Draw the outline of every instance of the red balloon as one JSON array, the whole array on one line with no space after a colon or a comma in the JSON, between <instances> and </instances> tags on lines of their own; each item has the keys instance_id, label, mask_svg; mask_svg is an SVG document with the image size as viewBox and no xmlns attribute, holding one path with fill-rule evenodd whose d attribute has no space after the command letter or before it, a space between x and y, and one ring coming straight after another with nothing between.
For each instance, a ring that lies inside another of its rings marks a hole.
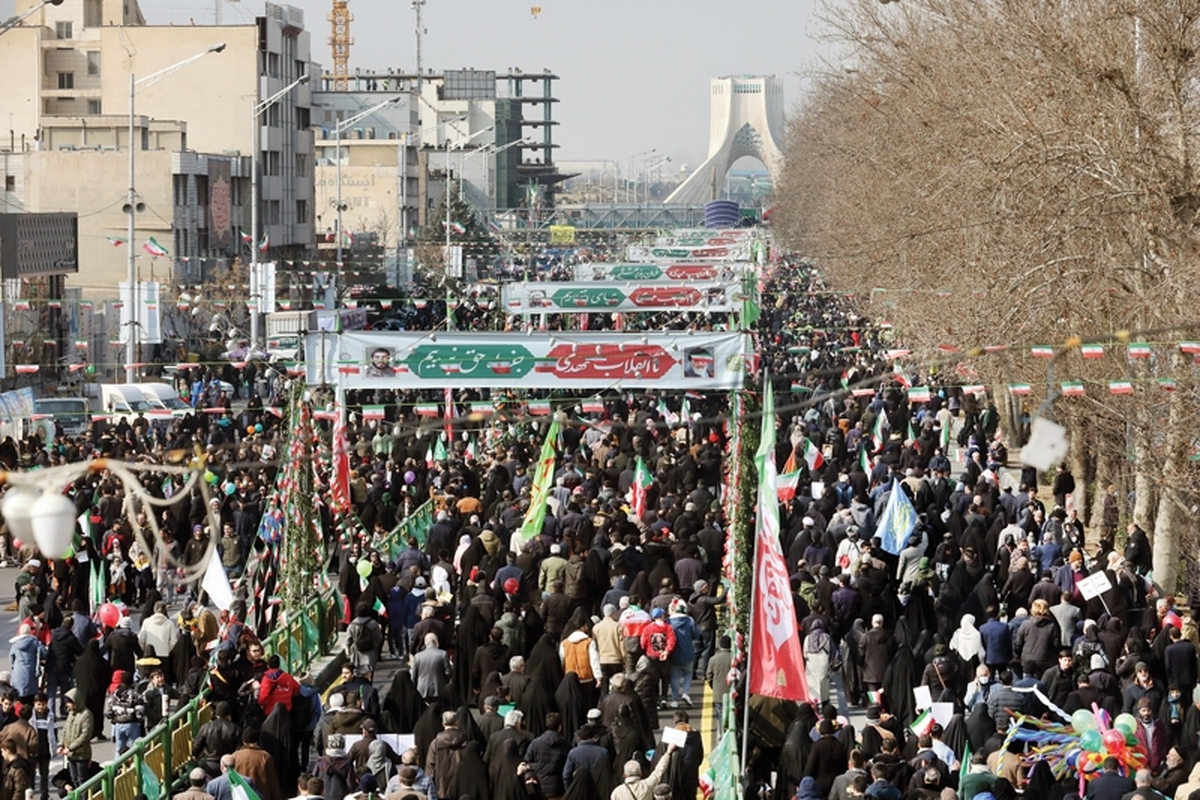
<instances>
[{"instance_id":1,"label":"red balloon","mask_svg":"<svg viewBox=\"0 0 1200 800\"><path fill-rule=\"evenodd\" d=\"M1108 754L1115 756L1119 756L1126 750L1126 744L1124 734L1119 730L1115 729L1111 729L1102 734L1102 742Z\"/></svg>"},{"instance_id":2,"label":"red balloon","mask_svg":"<svg viewBox=\"0 0 1200 800\"><path fill-rule=\"evenodd\" d=\"M101 623L110 628L116 628L120 621L122 616L120 609L115 604L109 603L103 603L98 610L98 615Z\"/></svg>"},{"instance_id":3,"label":"red balloon","mask_svg":"<svg viewBox=\"0 0 1200 800\"><path fill-rule=\"evenodd\" d=\"M19 551L23 547L23 543L18 539L14 537L12 541L13 549Z\"/></svg>"}]
</instances>

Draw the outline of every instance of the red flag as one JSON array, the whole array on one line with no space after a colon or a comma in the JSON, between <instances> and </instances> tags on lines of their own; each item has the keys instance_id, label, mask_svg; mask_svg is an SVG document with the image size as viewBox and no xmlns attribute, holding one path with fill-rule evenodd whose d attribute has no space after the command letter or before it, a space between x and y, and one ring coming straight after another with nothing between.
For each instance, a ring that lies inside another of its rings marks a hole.
<instances>
[{"instance_id":1,"label":"red flag","mask_svg":"<svg viewBox=\"0 0 1200 800\"><path fill-rule=\"evenodd\" d=\"M455 416L454 398L453 389L449 387L445 387L445 423L444 428L446 436L447 448L449 450L453 448L453 426L452 422Z\"/></svg>"},{"instance_id":2,"label":"red flag","mask_svg":"<svg viewBox=\"0 0 1200 800\"><path fill-rule=\"evenodd\" d=\"M351 507L350 480L350 465L344 409L339 408L335 414L332 436L332 465L331 496L332 504L336 510L344 512Z\"/></svg>"},{"instance_id":3,"label":"red flag","mask_svg":"<svg viewBox=\"0 0 1200 800\"><path fill-rule=\"evenodd\" d=\"M764 513L768 506L777 509L775 477L772 473L770 481L761 481L758 502L760 521L755 547L755 569L754 588L756 592L750 655L750 693L788 700L809 702L802 648L797 626L789 578L779 540L778 514ZM769 473L775 472L772 458L767 458Z\"/></svg>"}]
</instances>

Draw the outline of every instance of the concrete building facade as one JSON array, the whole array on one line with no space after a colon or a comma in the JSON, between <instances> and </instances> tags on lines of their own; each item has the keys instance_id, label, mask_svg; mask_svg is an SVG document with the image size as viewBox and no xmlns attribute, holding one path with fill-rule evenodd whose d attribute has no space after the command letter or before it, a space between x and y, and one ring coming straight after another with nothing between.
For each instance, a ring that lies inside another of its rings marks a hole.
<instances>
[{"instance_id":1,"label":"concrete building facade","mask_svg":"<svg viewBox=\"0 0 1200 800\"><path fill-rule=\"evenodd\" d=\"M256 122L259 127L260 239L266 235L270 250L262 258L297 257L310 253L314 240L313 165L309 86L300 84L254 119L256 105L304 75L317 75L301 10L269 2L253 24L185 27L147 25L136 0L66 0L61 6L46 6L0 39L0 68L10 79L0 84L0 107L12 110L12 132L7 143L0 141L0 166L4 171L3 206L31 211L76 211L80 218L80 273L67 282L91 296L112 296L127 273L127 251L112 246L110 238L126 239L125 199L128 186L130 80L149 76L222 42L226 48L138 89L135 105L136 190L147 210L137 215L135 248L152 236L170 251L170 262L181 259L224 261L250 253L240 233L251 228L250 181ZM35 6L38 0L16 0L17 14Z\"/></svg>"}]
</instances>

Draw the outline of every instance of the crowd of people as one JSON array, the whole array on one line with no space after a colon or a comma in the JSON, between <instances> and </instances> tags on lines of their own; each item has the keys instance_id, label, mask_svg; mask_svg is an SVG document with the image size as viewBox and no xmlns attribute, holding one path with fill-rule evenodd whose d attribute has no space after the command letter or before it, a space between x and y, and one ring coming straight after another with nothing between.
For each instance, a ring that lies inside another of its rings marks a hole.
<instances>
[{"instance_id":1,"label":"crowd of people","mask_svg":"<svg viewBox=\"0 0 1200 800\"><path fill-rule=\"evenodd\" d=\"M15 587L20 628L10 647L11 672L0 676L0 800L77 786L96 771L91 743L108 735L122 752L189 698L205 692L213 714L195 735L185 800L230 800L245 782L265 800L286 798L694 798L702 785L701 765L729 719L741 720L745 671L728 632L728 591L723 564L730 521L726 398L679 396L609 391L601 413L583 413L576 399L551 397L562 424L545 517L532 536L522 536L547 419L528 416L518 396L465 388L454 401L493 400L498 412L487 421L459 419L444 458L429 457L444 422L416 415L417 393L348 392L351 513L343 518L319 507L329 566L345 604L343 671L326 691L264 650L262 625L248 624L245 561L263 551L259 528L292 428L256 395L241 409L159 422L96 423L84 436L0 446L6 465L49 466L101 456L165 463L203 455L215 488L212 506L166 473L141 472L146 490L173 505L129 510L121 482L101 471L78 480L69 491L87 522L72 558L48 563L31 544L4 539L22 566ZM804 263L784 263L765 282L757 331L759 360L781 393L775 458L781 470L812 442L823 458L811 468L801 456L796 496L782 502L781 548L789 570L811 704L752 697L746 793L779 798L1056 798L1080 791L1075 775L1062 780L1007 736L1011 720L1089 709L1132 714L1147 755L1144 775L1107 763L1083 788L1089 798L1189 798L1200 785L1200 709L1194 624L1150 578L1150 541L1133 525L1117 548L1118 509L1106 510L1098 545L1088 542L1070 504L1071 474L1011 469L995 405L950 387L911 404L887 357L888 344ZM898 553L887 552L877 529L892 492L903 492L919 513L918 525ZM227 612L211 610L197 580L212 545L240 595ZM428 500L435 508L433 525L394 549L380 546L386 534ZM941 724L918 726L918 686L955 711ZM652 476L641 516L632 501L639 460ZM1079 582L1102 570L1112 588L1085 598ZM93 614L99 595L127 609L117 620ZM161 539L138 537L148 513L158 513ZM359 408L385 404L385 420L362 420Z\"/></svg>"}]
</instances>

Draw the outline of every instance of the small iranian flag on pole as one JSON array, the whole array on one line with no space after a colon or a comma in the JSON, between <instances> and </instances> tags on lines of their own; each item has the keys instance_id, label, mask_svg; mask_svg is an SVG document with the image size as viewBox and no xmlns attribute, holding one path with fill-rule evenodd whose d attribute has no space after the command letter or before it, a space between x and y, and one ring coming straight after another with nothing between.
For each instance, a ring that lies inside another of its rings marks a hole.
<instances>
[{"instance_id":1,"label":"small iranian flag on pole","mask_svg":"<svg viewBox=\"0 0 1200 800\"><path fill-rule=\"evenodd\" d=\"M435 463L434 458L434 454L432 444L427 448L427 452L425 458L426 464L428 468L432 469Z\"/></svg>"},{"instance_id":2,"label":"small iranian flag on pole","mask_svg":"<svg viewBox=\"0 0 1200 800\"><path fill-rule=\"evenodd\" d=\"M1094 359L1104 357L1104 349L1102 345L1096 344L1085 344L1081 346L1080 351L1083 358Z\"/></svg>"},{"instance_id":3,"label":"small iranian flag on pole","mask_svg":"<svg viewBox=\"0 0 1200 800\"><path fill-rule=\"evenodd\" d=\"M461 235L466 233L466 228L460 223L456 221L452 221L450 225L450 229L457 234Z\"/></svg>"},{"instance_id":4,"label":"small iranian flag on pole","mask_svg":"<svg viewBox=\"0 0 1200 800\"><path fill-rule=\"evenodd\" d=\"M1169 378L1156 378L1159 387L1166 391L1175 391L1176 387L1176 380Z\"/></svg>"},{"instance_id":5,"label":"small iranian flag on pole","mask_svg":"<svg viewBox=\"0 0 1200 800\"><path fill-rule=\"evenodd\" d=\"M805 439L803 452L803 456L808 466L810 472L824 466L824 458L822 453L810 440Z\"/></svg>"},{"instance_id":6,"label":"small iranian flag on pole","mask_svg":"<svg viewBox=\"0 0 1200 800\"><path fill-rule=\"evenodd\" d=\"M1076 397L1085 395L1085 389L1082 381L1064 381L1061 384L1062 395L1066 397Z\"/></svg>"},{"instance_id":7,"label":"small iranian flag on pole","mask_svg":"<svg viewBox=\"0 0 1200 800\"><path fill-rule=\"evenodd\" d=\"M385 420L385 406L381 405L366 405L362 407L362 416L363 420Z\"/></svg>"},{"instance_id":8,"label":"small iranian flag on pole","mask_svg":"<svg viewBox=\"0 0 1200 800\"><path fill-rule=\"evenodd\" d=\"M125 244L127 240L117 237L106 237L107 241L114 247L119 247Z\"/></svg>"},{"instance_id":9,"label":"small iranian flag on pole","mask_svg":"<svg viewBox=\"0 0 1200 800\"><path fill-rule=\"evenodd\" d=\"M909 728L917 737L919 737L929 734L935 722L932 712L929 709L923 710Z\"/></svg>"},{"instance_id":10,"label":"small iranian flag on pole","mask_svg":"<svg viewBox=\"0 0 1200 800\"><path fill-rule=\"evenodd\" d=\"M866 446L861 446L859 452L859 465L861 469L865 474L870 475L872 468L871 461Z\"/></svg>"},{"instance_id":11,"label":"small iranian flag on pole","mask_svg":"<svg viewBox=\"0 0 1200 800\"><path fill-rule=\"evenodd\" d=\"M1033 346L1030 351L1032 356L1039 358L1052 358L1054 355L1054 348L1051 346L1046 346L1041 345L1037 346Z\"/></svg>"},{"instance_id":12,"label":"small iranian flag on pole","mask_svg":"<svg viewBox=\"0 0 1200 800\"><path fill-rule=\"evenodd\" d=\"M1179 346L1182 353L1189 354L1196 354L1200 353L1200 342L1190 341L1184 341L1186 342L1181 342Z\"/></svg>"},{"instance_id":13,"label":"small iranian flag on pole","mask_svg":"<svg viewBox=\"0 0 1200 800\"><path fill-rule=\"evenodd\" d=\"M792 501L795 497L800 474L796 453L794 448L784 465L782 473L777 476L777 500L782 503Z\"/></svg>"},{"instance_id":14,"label":"small iranian flag on pole","mask_svg":"<svg viewBox=\"0 0 1200 800\"><path fill-rule=\"evenodd\" d=\"M965 385L963 389L964 394L971 394L977 396L981 395L986 396L987 390L985 385Z\"/></svg>"},{"instance_id":15,"label":"small iranian flag on pole","mask_svg":"<svg viewBox=\"0 0 1200 800\"><path fill-rule=\"evenodd\" d=\"M642 457L638 455L635 462L635 468L630 493L630 500L634 516L640 519L646 510L648 491L654 480Z\"/></svg>"},{"instance_id":16,"label":"small iranian flag on pole","mask_svg":"<svg viewBox=\"0 0 1200 800\"><path fill-rule=\"evenodd\" d=\"M253 241L253 237L245 231L240 229L239 232L243 243L249 244Z\"/></svg>"},{"instance_id":17,"label":"small iranian flag on pole","mask_svg":"<svg viewBox=\"0 0 1200 800\"><path fill-rule=\"evenodd\" d=\"M1031 394L1031 387L1029 384L1021 383L1013 383L1008 385L1008 390L1011 395L1019 396Z\"/></svg>"},{"instance_id":18,"label":"small iranian flag on pole","mask_svg":"<svg viewBox=\"0 0 1200 800\"><path fill-rule=\"evenodd\" d=\"M227 770L227 774L230 786L230 790L233 800L261 800L259 795L238 772L231 768Z\"/></svg>"},{"instance_id":19,"label":"small iranian flag on pole","mask_svg":"<svg viewBox=\"0 0 1200 800\"><path fill-rule=\"evenodd\" d=\"M1115 380L1109 382L1110 393L1114 395L1126 395L1133 394L1134 390L1131 381L1126 381Z\"/></svg>"},{"instance_id":20,"label":"small iranian flag on pole","mask_svg":"<svg viewBox=\"0 0 1200 800\"><path fill-rule=\"evenodd\" d=\"M373 604L372 608L381 618L387 618L388 614L385 605L380 598L376 597Z\"/></svg>"},{"instance_id":21,"label":"small iranian flag on pole","mask_svg":"<svg viewBox=\"0 0 1200 800\"><path fill-rule=\"evenodd\" d=\"M1151 354L1151 347L1149 343L1140 342L1142 343L1130 343L1128 346L1128 356L1130 359L1141 358L1150 358Z\"/></svg>"},{"instance_id":22,"label":"small iranian flag on pole","mask_svg":"<svg viewBox=\"0 0 1200 800\"><path fill-rule=\"evenodd\" d=\"M262 239L259 243L258 248L259 252L266 252L269 247L269 234L265 233Z\"/></svg>"},{"instance_id":23,"label":"small iranian flag on pole","mask_svg":"<svg viewBox=\"0 0 1200 800\"><path fill-rule=\"evenodd\" d=\"M149 255L157 257L165 257L169 255L168 250L157 242L157 240L153 237L151 237L144 243L143 248Z\"/></svg>"}]
</instances>

